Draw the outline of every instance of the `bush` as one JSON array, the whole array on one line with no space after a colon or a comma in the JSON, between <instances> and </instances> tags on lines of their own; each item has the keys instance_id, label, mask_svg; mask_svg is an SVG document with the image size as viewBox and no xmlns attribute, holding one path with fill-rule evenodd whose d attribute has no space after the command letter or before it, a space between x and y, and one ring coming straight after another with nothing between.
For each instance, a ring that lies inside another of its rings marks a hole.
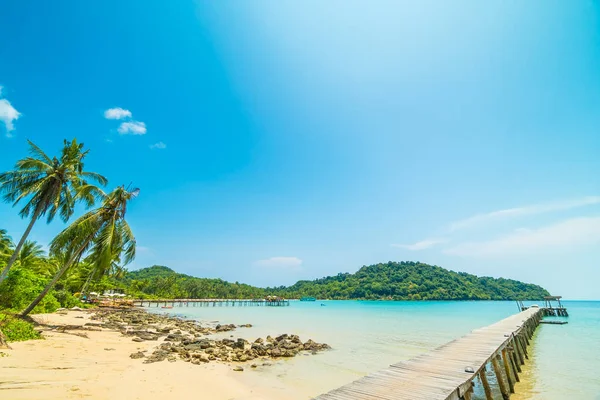
<instances>
[{"instance_id":1,"label":"bush","mask_svg":"<svg viewBox=\"0 0 600 400\"><path fill-rule=\"evenodd\" d=\"M20 268L12 268L6 279L0 287L0 308L22 310L30 304L43 290L47 282L47 280L37 275L31 271ZM32 313L44 313L53 312L60 307L60 304L50 291L44 298L34 309Z\"/></svg>"},{"instance_id":2,"label":"bush","mask_svg":"<svg viewBox=\"0 0 600 400\"><path fill-rule=\"evenodd\" d=\"M39 332L35 330L32 324L10 314L0 313L0 328L9 342L30 340L33 339L41 339L42 337Z\"/></svg>"},{"instance_id":3,"label":"bush","mask_svg":"<svg viewBox=\"0 0 600 400\"><path fill-rule=\"evenodd\" d=\"M83 304L79 299L69 292L64 290L59 290L52 292L52 294L60 304L63 308L71 308L77 306L82 308Z\"/></svg>"}]
</instances>

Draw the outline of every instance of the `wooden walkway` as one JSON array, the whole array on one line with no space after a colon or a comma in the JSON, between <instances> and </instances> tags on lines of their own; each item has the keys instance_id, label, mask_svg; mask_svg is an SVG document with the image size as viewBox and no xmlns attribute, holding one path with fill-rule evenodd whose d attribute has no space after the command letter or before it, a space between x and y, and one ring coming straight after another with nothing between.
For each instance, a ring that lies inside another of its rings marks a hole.
<instances>
[{"instance_id":1,"label":"wooden walkway","mask_svg":"<svg viewBox=\"0 0 600 400\"><path fill-rule=\"evenodd\" d=\"M133 305L143 307L172 307L176 306L181 307L195 307L238 306L289 306L289 300L283 299L149 299L137 299L133 301Z\"/></svg>"},{"instance_id":2,"label":"wooden walkway","mask_svg":"<svg viewBox=\"0 0 600 400\"><path fill-rule=\"evenodd\" d=\"M486 376L486 366L490 363L499 386L501 398L508 399L514 390L514 383L519 381L518 373L528 356L527 346L544 313L542 308L530 308L487 327L474 330L469 334L413 359L395 364L385 369L369 375L316 398L320 400L456 400L461 399L470 400L473 393L476 377L487 400L492 400L494 396Z\"/></svg>"}]
</instances>

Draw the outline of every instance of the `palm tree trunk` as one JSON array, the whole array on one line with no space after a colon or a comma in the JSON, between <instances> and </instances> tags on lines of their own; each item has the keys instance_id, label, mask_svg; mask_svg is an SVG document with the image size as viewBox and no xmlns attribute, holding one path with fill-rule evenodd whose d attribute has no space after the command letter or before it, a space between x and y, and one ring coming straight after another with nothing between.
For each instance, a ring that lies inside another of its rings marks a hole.
<instances>
[{"instance_id":1,"label":"palm tree trunk","mask_svg":"<svg viewBox=\"0 0 600 400\"><path fill-rule=\"evenodd\" d=\"M54 286L56 283L62 276L65 272L81 255L91 240L93 236L90 236L71 257L63 266L57 273L52 280L44 289L32 303L21 313L22 317L28 315L41 301Z\"/></svg>"},{"instance_id":2,"label":"palm tree trunk","mask_svg":"<svg viewBox=\"0 0 600 400\"><path fill-rule=\"evenodd\" d=\"M10 269L16 260L22 247L30 233L35 223L39 217L43 208L39 207L35 212L27 228L16 247L7 264L0 274L0 285L4 281Z\"/></svg>"},{"instance_id":3,"label":"palm tree trunk","mask_svg":"<svg viewBox=\"0 0 600 400\"><path fill-rule=\"evenodd\" d=\"M81 299L85 293L90 282L95 272L95 268L93 268L80 292L80 294L79 298Z\"/></svg>"}]
</instances>

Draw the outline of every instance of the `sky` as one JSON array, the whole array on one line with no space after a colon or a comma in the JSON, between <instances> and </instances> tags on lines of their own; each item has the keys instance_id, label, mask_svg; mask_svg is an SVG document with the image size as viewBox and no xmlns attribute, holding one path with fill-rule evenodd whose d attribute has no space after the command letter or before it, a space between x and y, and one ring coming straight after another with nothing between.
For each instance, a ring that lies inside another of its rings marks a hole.
<instances>
[{"instance_id":1,"label":"sky","mask_svg":"<svg viewBox=\"0 0 600 400\"><path fill-rule=\"evenodd\" d=\"M179 1L141 0L89 2L63 0L56 2L4 2L0 16L0 168L7 171L26 154L29 139L54 156L65 139L77 138L90 149L85 168L106 175L110 188L123 184L141 188L140 196L132 202L127 216L138 241L138 254L131 270L159 263L183 273L262 285L282 285L358 269L378 262L413 260L480 275L511 278L540 284L552 293L573 299L600 299L600 3L593 1L464 1L330 0ZM0 204L0 225L18 239L27 224L9 204ZM30 237L47 244L65 225L39 221Z\"/></svg>"}]
</instances>

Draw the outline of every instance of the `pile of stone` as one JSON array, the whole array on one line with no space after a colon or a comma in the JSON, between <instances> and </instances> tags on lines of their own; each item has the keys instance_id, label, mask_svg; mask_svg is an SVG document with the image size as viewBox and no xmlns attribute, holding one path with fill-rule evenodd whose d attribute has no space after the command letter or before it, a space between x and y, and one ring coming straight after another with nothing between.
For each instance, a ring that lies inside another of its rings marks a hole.
<instances>
[{"instance_id":1,"label":"pile of stone","mask_svg":"<svg viewBox=\"0 0 600 400\"><path fill-rule=\"evenodd\" d=\"M91 319L100 322L93 322L85 324L85 326L109 329L119 331L124 335L133 337L133 340L137 342L158 340L161 337L167 336L172 333L176 335L182 335L186 334L190 337L194 337L200 335L208 335L219 332L226 332L236 329L236 326L232 324L227 325L203 326L196 321L183 319L165 315L153 314L140 310L133 309L113 310L102 309L95 312Z\"/></svg>"},{"instance_id":2,"label":"pile of stone","mask_svg":"<svg viewBox=\"0 0 600 400\"><path fill-rule=\"evenodd\" d=\"M258 359L274 359L282 357L293 357L303 352L314 354L320 351L330 349L329 345L315 342L311 339L303 343L297 335L284 334L274 338L269 336L265 339L259 338L251 343L241 337L236 340L228 339L214 340L202 337L191 339L179 335L171 334L152 353L145 356L144 352L137 352L130 355L131 358L145 358L144 363L152 363L166 360L175 362L177 358L195 364L208 363L212 361L231 362L246 362Z\"/></svg>"},{"instance_id":3,"label":"pile of stone","mask_svg":"<svg viewBox=\"0 0 600 400\"><path fill-rule=\"evenodd\" d=\"M160 362L165 360L173 362L178 359L195 364L201 364L213 361L243 363L259 359L265 360L289 357L293 357L301 353L312 354L331 348L326 344L317 343L312 340L302 342L298 336L285 334L275 337L259 338L251 343L241 337L235 340L230 338L210 339L206 337L213 334L232 331L240 327L251 328L251 324L238 325L228 324L209 326L204 326L196 321L182 319L166 315L152 314L138 309L99 309L90 318L95 321L84 325L90 329L107 329L119 331L126 336L130 336L134 342L156 341L164 339L152 352L140 351L130 354L132 359L144 359L144 363ZM256 368L256 363L251 366ZM238 366L238 370L244 370Z\"/></svg>"}]
</instances>

